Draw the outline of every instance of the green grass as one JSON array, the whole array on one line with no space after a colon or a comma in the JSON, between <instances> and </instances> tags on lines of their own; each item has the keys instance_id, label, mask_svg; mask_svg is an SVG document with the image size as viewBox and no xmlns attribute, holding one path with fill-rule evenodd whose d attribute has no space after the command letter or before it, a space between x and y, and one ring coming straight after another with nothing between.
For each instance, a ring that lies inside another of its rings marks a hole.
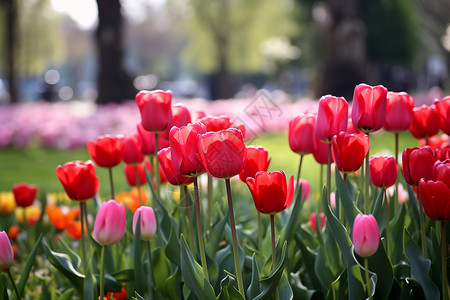
<instances>
[{"instance_id":1,"label":"green grass","mask_svg":"<svg viewBox=\"0 0 450 300\"><path fill-rule=\"evenodd\" d=\"M0 191L9 191L14 183L25 182L36 184L41 191L52 192L63 192L63 189L55 173L56 166L72 160L86 160L91 159L86 149L66 150L49 149L38 147L32 147L24 150L10 148L0 149ZM296 175L299 162L299 156L290 150L286 133L262 134L250 143L254 145L260 145L267 148L272 159L270 166L270 171L284 170L287 175ZM312 190L316 192L319 188L320 168L311 155L307 155L304 159L301 177L310 181ZM371 138L371 155L385 151L394 152L394 134L382 132ZM123 170L123 165L113 168L116 191L129 190ZM97 175L100 179L100 192L104 195L109 195L109 181L107 169L97 167ZM406 147L417 146L417 142L408 131L400 136L400 152Z\"/></svg>"}]
</instances>

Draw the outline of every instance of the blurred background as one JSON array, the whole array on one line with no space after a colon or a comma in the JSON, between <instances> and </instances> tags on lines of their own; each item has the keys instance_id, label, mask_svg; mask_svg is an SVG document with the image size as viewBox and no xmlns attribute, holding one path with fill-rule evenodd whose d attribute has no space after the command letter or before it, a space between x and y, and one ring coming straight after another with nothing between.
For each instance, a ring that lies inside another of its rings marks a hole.
<instances>
[{"instance_id":1,"label":"blurred background","mask_svg":"<svg viewBox=\"0 0 450 300\"><path fill-rule=\"evenodd\" d=\"M450 88L449 76L450 64L450 1L446 0L240 0L30 0L0 0L0 103L30 102L38 100L55 101L85 100L102 104L133 99L139 89L171 89L175 97L190 98L199 97L211 100L248 97L250 92L262 88L270 91L282 90L295 100L304 97L316 98L328 93L351 100L354 86L362 82L385 85L389 90L416 93L435 91L438 96Z\"/></svg>"}]
</instances>

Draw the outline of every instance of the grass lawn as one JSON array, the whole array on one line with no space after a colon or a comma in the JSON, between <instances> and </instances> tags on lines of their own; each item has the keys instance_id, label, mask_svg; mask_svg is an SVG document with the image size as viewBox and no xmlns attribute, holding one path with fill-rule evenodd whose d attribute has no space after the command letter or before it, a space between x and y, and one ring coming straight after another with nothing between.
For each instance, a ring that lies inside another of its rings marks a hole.
<instances>
[{"instance_id":1,"label":"grass lawn","mask_svg":"<svg viewBox=\"0 0 450 300\"><path fill-rule=\"evenodd\" d=\"M86 160L91 159L86 149L68 150L47 149L40 147L32 147L22 150L11 148L0 149L0 191L9 191L14 183L21 182L35 183L42 192L64 192L55 172L57 166L71 160ZM260 145L267 148L272 159L270 166L270 171L284 170L287 175L296 175L299 162L299 156L290 150L286 133L272 133L261 135L250 142L254 145ZM304 159L301 177L310 180L312 191L319 191L320 168L311 155L307 155ZM371 144L370 154L373 155L385 151L394 152L394 135L383 131L370 138ZM129 189L123 171L124 166L120 165L113 170L115 185L117 191ZM109 194L109 180L106 169L97 168L97 175L100 179L100 193ZM400 136L400 152L406 147L415 147L418 143L408 131Z\"/></svg>"}]
</instances>

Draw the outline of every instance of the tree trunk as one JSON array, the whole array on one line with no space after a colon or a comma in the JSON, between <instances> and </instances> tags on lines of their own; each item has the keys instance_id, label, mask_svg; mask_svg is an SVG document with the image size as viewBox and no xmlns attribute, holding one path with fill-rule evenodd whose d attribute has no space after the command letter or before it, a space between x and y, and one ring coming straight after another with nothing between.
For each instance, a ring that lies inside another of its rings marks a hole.
<instances>
[{"instance_id":1,"label":"tree trunk","mask_svg":"<svg viewBox=\"0 0 450 300\"><path fill-rule=\"evenodd\" d=\"M16 61L15 54L17 35L17 4L15 0L10 0L8 1L4 1L6 8L6 21L5 19L6 27L5 41L6 49L5 62L8 81L8 89L11 103L15 103L18 102L18 93L16 79Z\"/></svg>"},{"instance_id":2,"label":"tree trunk","mask_svg":"<svg viewBox=\"0 0 450 300\"><path fill-rule=\"evenodd\" d=\"M129 99L133 99L135 95L135 91L132 84L132 80L129 75L125 70L123 66L123 59L122 30L123 18L121 12L121 5L119 0L97 0L99 21L96 36L99 67L98 70L98 96L97 103L102 104L113 102L117 103Z\"/></svg>"},{"instance_id":3,"label":"tree trunk","mask_svg":"<svg viewBox=\"0 0 450 300\"><path fill-rule=\"evenodd\" d=\"M223 99L227 99L231 98L233 93L230 83L230 77L227 58L227 43L225 37L217 37L216 40L218 51L217 60L218 58L218 71L213 75L212 75L210 87L211 97L212 100Z\"/></svg>"},{"instance_id":4,"label":"tree trunk","mask_svg":"<svg viewBox=\"0 0 450 300\"><path fill-rule=\"evenodd\" d=\"M361 17L361 13L358 0L327 0L330 17L330 22L326 33L327 47L328 51L323 76L322 94L332 94L336 96L343 96L348 100L352 99L353 92L355 85L366 81L365 71L366 58L365 43L366 32L364 23Z\"/></svg>"}]
</instances>

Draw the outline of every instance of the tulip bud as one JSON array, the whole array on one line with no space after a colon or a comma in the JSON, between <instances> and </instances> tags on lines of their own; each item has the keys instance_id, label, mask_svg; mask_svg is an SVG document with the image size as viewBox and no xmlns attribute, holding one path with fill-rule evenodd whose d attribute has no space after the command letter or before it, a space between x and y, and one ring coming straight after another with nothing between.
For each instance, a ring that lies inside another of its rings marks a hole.
<instances>
[{"instance_id":1,"label":"tulip bud","mask_svg":"<svg viewBox=\"0 0 450 300\"><path fill-rule=\"evenodd\" d=\"M126 164L137 164L141 163L144 159L144 155L142 151L142 144L140 136L136 133L137 134L130 135L125 137L125 143L124 148L123 159Z\"/></svg>"},{"instance_id":2,"label":"tulip bud","mask_svg":"<svg viewBox=\"0 0 450 300\"><path fill-rule=\"evenodd\" d=\"M318 112L314 129L317 138L322 141L330 145L332 137L342 131L346 131L348 123L348 102L342 97L338 97L327 95L320 98Z\"/></svg>"},{"instance_id":3,"label":"tulip bud","mask_svg":"<svg viewBox=\"0 0 450 300\"><path fill-rule=\"evenodd\" d=\"M151 132L156 133L162 132L168 130L172 127L173 122L171 105L172 95L172 91L153 90L155 91L140 91L136 96L136 102L139 108L141 116L142 122L142 126L147 130Z\"/></svg>"},{"instance_id":4,"label":"tulip bud","mask_svg":"<svg viewBox=\"0 0 450 300\"><path fill-rule=\"evenodd\" d=\"M353 230L352 237L355 250L358 255L362 257L368 257L373 255L377 251L379 244L380 238L380 234L377 222L373 215L366 215L358 214L354 221L353 226Z\"/></svg>"},{"instance_id":5,"label":"tulip bud","mask_svg":"<svg viewBox=\"0 0 450 300\"><path fill-rule=\"evenodd\" d=\"M0 269L7 269L11 266L14 261L14 253L8 236L5 231L1 231L0 234Z\"/></svg>"},{"instance_id":6,"label":"tulip bud","mask_svg":"<svg viewBox=\"0 0 450 300\"><path fill-rule=\"evenodd\" d=\"M350 134L346 132L341 132L332 138L332 156L333 160L336 164L337 168L344 173L351 173L357 171L361 166L368 152L369 148L369 141L368 136L362 133L358 134Z\"/></svg>"},{"instance_id":7,"label":"tulip bud","mask_svg":"<svg viewBox=\"0 0 450 300\"><path fill-rule=\"evenodd\" d=\"M386 109L386 117L385 122L383 126L386 130L391 132L398 133L404 131L408 129L412 121L412 116L414 105L414 101L413 97L404 92L397 93L395 92L388 92L387 96Z\"/></svg>"},{"instance_id":8,"label":"tulip bud","mask_svg":"<svg viewBox=\"0 0 450 300\"><path fill-rule=\"evenodd\" d=\"M438 112L440 116L441 124L441 130L447 134L450 134L450 96L448 96L437 102L435 104Z\"/></svg>"},{"instance_id":9,"label":"tulip bud","mask_svg":"<svg viewBox=\"0 0 450 300\"><path fill-rule=\"evenodd\" d=\"M106 168L110 168L116 166L122 161L124 149L124 137L121 135L111 136L113 135L105 135L99 137L94 141L89 141L87 144L87 148L89 153L91 157L98 166Z\"/></svg>"},{"instance_id":10,"label":"tulip bud","mask_svg":"<svg viewBox=\"0 0 450 300\"><path fill-rule=\"evenodd\" d=\"M102 246L108 246L119 242L122 238L125 232L126 226L126 214L125 209L122 203L118 203L114 200L109 200L101 205L95 220L93 234L94 239Z\"/></svg>"},{"instance_id":11,"label":"tulip bud","mask_svg":"<svg viewBox=\"0 0 450 300\"><path fill-rule=\"evenodd\" d=\"M402 172L406 182L410 185L414 186L418 186L419 182L421 178L430 179L432 178L432 169L434 164L436 160L435 155L430 146L425 146L421 148L405 148L402 157Z\"/></svg>"},{"instance_id":12,"label":"tulip bud","mask_svg":"<svg viewBox=\"0 0 450 300\"><path fill-rule=\"evenodd\" d=\"M37 191L37 189L35 185L24 183L18 183L13 185L12 190L14 195L15 201L17 206L22 207L27 207L32 205L36 197Z\"/></svg>"},{"instance_id":13,"label":"tulip bud","mask_svg":"<svg viewBox=\"0 0 450 300\"><path fill-rule=\"evenodd\" d=\"M369 175L370 179L375 186L379 187L383 187L387 188L391 186L395 183L398 173L398 166L393 156L376 156L378 157L372 156L374 157L370 157L369 164Z\"/></svg>"},{"instance_id":14,"label":"tulip bud","mask_svg":"<svg viewBox=\"0 0 450 300\"><path fill-rule=\"evenodd\" d=\"M360 84L355 87L354 91L352 111L352 116L351 116L354 127L365 133L373 132L379 130L385 122L386 114L386 107L387 89L383 86L379 85L373 87L366 84Z\"/></svg>"},{"instance_id":15,"label":"tulip bud","mask_svg":"<svg viewBox=\"0 0 450 300\"><path fill-rule=\"evenodd\" d=\"M301 155L313 153L316 146L316 141L314 130L316 119L316 115L308 115L302 114L292 119L289 123L289 130L288 134L289 140L289 144L292 151Z\"/></svg>"},{"instance_id":16,"label":"tulip bud","mask_svg":"<svg viewBox=\"0 0 450 300\"><path fill-rule=\"evenodd\" d=\"M138 217L140 213L140 236L141 240L148 241L154 236L156 231L157 225L153 209L150 207L145 206L141 206L135 211L133 218L133 233L135 233Z\"/></svg>"},{"instance_id":17,"label":"tulip bud","mask_svg":"<svg viewBox=\"0 0 450 300\"><path fill-rule=\"evenodd\" d=\"M81 161L71 161L73 162L68 162L62 166L57 166L56 173L63 186L69 198L73 200L86 200L90 198L94 197L98 190L99 184L99 180L95 174L95 168L94 164L90 161L85 162Z\"/></svg>"},{"instance_id":18,"label":"tulip bud","mask_svg":"<svg viewBox=\"0 0 450 300\"><path fill-rule=\"evenodd\" d=\"M247 177L255 177L256 173L260 171L267 171L271 158L268 159L268 151L264 148L260 146L257 147L253 146L247 146L247 158L243 170L239 173L239 177L241 181L246 182Z\"/></svg>"},{"instance_id":19,"label":"tulip bud","mask_svg":"<svg viewBox=\"0 0 450 300\"><path fill-rule=\"evenodd\" d=\"M424 138L428 138L438 133L440 129L441 125L440 115L436 109L435 105L428 106L423 104L421 107L417 107L413 109L413 119L411 124L409 128L411 133L415 138L419 139Z\"/></svg>"},{"instance_id":20,"label":"tulip bud","mask_svg":"<svg viewBox=\"0 0 450 300\"><path fill-rule=\"evenodd\" d=\"M316 233L317 229L316 228L316 219L317 215L314 211L313 213L311 213L309 221L310 221L310 225L314 233ZM321 212L320 215L320 222L321 228L323 228L325 223L325 216L323 212Z\"/></svg>"}]
</instances>

